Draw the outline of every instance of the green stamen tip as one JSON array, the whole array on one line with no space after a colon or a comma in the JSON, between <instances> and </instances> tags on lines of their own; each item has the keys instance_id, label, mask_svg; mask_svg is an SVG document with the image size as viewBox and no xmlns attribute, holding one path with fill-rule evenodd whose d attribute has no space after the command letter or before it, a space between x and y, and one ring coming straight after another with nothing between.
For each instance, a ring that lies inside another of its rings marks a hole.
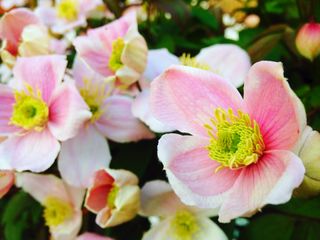
<instances>
[{"instance_id":1,"label":"green stamen tip","mask_svg":"<svg viewBox=\"0 0 320 240\"><path fill-rule=\"evenodd\" d=\"M119 38L113 42L112 45L112 50L111 55L109 61L109 68L114 72L115 72L123 66L123 64L121 60L122 53L125 46L125 42L124 41L122 38Z\"/></svg>"},{"instance_id":2,"label":"green stamen tip","mask_svg":"<svg viewBox=\"0 0 320 240\"><path fill-rule=\"evenodd\" d=\"M115 186L113 186L113 188L111 190L108 195L107 202L108 206L112 209L115 208L115 202L117 195L119 191L119 187Z\"/></svg>"}]
</instances>

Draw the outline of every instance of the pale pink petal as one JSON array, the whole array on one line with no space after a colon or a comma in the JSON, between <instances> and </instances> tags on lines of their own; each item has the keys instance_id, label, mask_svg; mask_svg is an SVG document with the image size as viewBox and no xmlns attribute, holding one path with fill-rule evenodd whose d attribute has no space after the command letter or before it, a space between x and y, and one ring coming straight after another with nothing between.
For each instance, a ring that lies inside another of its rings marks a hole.
<instances>
[{"instance_id":1,"label":"pale pink petal","mask_svg":"<svg viewBox=\"0 0 320 240\"><path fill-rule=\"evenodd\" d=\"M135 99L132 105L132 112L135 117L138 118L146 124L147 124L152 131L157 132L169 132L174 130L174 129L167 126L162 123L153 116L150 110L150 92L148 89L144 89Z\"/></svg>"},{"instance_id":2,"label":"pale pink petal","mask_svg":"<svg viewBox=\"0 0 320 240\"><path fill-rule=\"evenodd\" d=\"M101 42L94 38L87 36L80 36L75 39L73 43L79 56L95 71L104 76L108 76L113 75L113 72L108 68L109 62L109 57L111 53L111 50L106 49L102 44Z\"/></svg>"},{"instance_id":3,"label":"pale pink petal","mask_svg":"<svg viewBox=\"0 0 320 240\"><path fill-rule=\"evenodd\" d=\"M179 58L169 52L166 48L161 48L163 49L150 50L148 53L148 57L147 66L143 75L143 76L146 80L151 81L158 76L163 72L169 67L172 65L179 64ZM161 61L158 60L161 59Z\"/></svg>"},{"instance_id":4,"label":"pale pink petal","mask_svg":"<svg viewBox=\"0 0 320 240\"><path fill-rule=\"evenodd\" d=\"M95 172L100 169L108 167L110 162L111 158L110 152L108 144L106 140L94 127L89 125L81 128L76 136L62 143L61 147L61 151L58 160L58 166L60 173L62 177L68 184L79 187L87 188L89 185L93 177Z\"/></svg>"},{"instance_id":5,"label":"pale pink petal","mask_svg":"<svg viewBox=\"0 0 320 240\"><path fill-rule=\"evenodd\" d=\"M214 44L216 45L202 49L198 55L196 56L196 60L201 63L209 66L211 71L221 76L225 79L229 81L236 87L238 87L242 85L246 77L251 65L250 58L246 51L242 49L236 45L232 44Z\"/></svg>"},{"instance_id":6,"label":"pale pink petal","mask_svg":"<svg viewBox=\"0 0 320 240\"><path fill-rule=\"evenodd\" d=\"M131 111L133 100L132 98L125 96L116 95L109 97L105 102L106 111L95 124L101 132L103 134L108 138L114 141L119 142L123 142L138 141L142 139L149 139L154 137L154 134L144 125L136 118L133 115Z\"/></svg>"},{"instance_id":7,"label":"pale pink petal","mask_svg":"<svg viewBox=\"0 0 320 240\"><path fill-rule=\"evenodd\" d=\"M25 88L25 84L30 85L36 91L40 90L43 100L48 103L53 92L58 85L62 80L66 68L67 62L65 56L57 55L52 55L48 56L42 56L30 57L18 58L15 66L13 70L14 78L12 85L14 88L19 89Z\"/></svg>"},{"instance_id":8,"label":"pale pink petal","mask_svg":"<svg viewBox=\"0 0 320 240\"><path fill-rule=\"evenodd\" d=\"M29 170L35 172L40 172L44 171L50 167L54 162L57 156L60 149L60 144L47 129L40 132L34 131L29 132L24 135L20 136L12 136L8 137L5 141L0 144L0 161L9 162L12 168L19 171Z\"/></svg>"},{"instance_id":9,"label":"pale pink petal","mask_svg":"<svg viewBox=\"0 0 320 240\"><path fill-rule=\"evenodd\" d=\"M76 240L113 240L110 238L106 237L92 233L87 232L85 233L81 234L83 235L78 236Z\"/></svg>"},{"instance_id":10,"label":"pale pink petal","mask_svg":"<svg viewBox=\"0 0 320 240\"><path fill-rule=\"evenodd\" d=\"M101 0L80 0L79 3L79 14L84 16L88 15L89 12L97 8L98 6L103 4L103 1Z\"/></svg>"},{"instance_id":11,"label":"pale pink petal","mask_svg":"<svg viewBox=\"0 0 320 240\"><path fill-rule=\"evenodd\" d=\"M10 190L15 181L15 175L13 171L0 171L0 199Z\"/></svg>"},{"instance_id":12,"label":"pale pink petal","mask_svg":"<svg viewBox=\"0 0 320 240\"><path fill-rule=\"evenodd\" d=\"M0 103L1 101L0 108L0 136L6 136L14 132L16 132L20 129L12 125L10 125L10 120L12 116L13 106L15 102L14 94L13 93L12 89L11 89L5 85L1 85L0 88Z\"/></svg>"},{"instance_id":13,"label":"pale pink petal","mask_svg":"<svg viewBox=\"0 0 320 240\"><path fill-rule=\"evenodd\" d=\"M43 204L48 197L57 197L67 202L70 202L69 195L66 189L65 185L62 180L57 177L53 175L36 174L30 173L16 173L16 183L17 187L20 187L38 201Z\"/></svg>"},{"instance_id":14,"label":"pale pink petal","mask_svg":"<svg viewBox=\"0 0 320 240\"><path fill-rule=\"evenodd\" d=\"M47 26L52 26L57 20L56 12L54 8L45 4L43 4L41 3L47 0L42 0L37 4L41 5L37 7L34 12L38 17L41 21L41 22Z\"/></svg>"},{"instance_id":15,"label":"pale pink petal","mask_svg":"<svg viewBox=\"0 0 320 240\"><path fill-rule=\"evenodd\" d=\"M206 147L208 144L208 139L191 136L183 136L176 134L166 134L159 139L158 152L159 159L163 164L165 169L170 183L173 189L183 202L188 205L195 205L204 208L214 208L219 207L223 199L223 197L232 187L238 177L240 172L235 170L223 169L215 173L215 171L219 164L209 158Z\"/></svg>"},{"instance_id":16,"label":"pale pink petal","mask_svg":"<svg viewBox=\"0 0 320 240\"><path fill-rule=\"evenodd\" d=\"M283 68L281 63L263 61L253 65L249 72L248 77L245 82L244 91L244 100L249 114L252 119L256 120L259 125L267 150L276 149L291 150L296 144L306 125L306 114L303 105L291 89L283 75Z\"/></svg>"},{"instance_id":17,"label":"pale pink petal","mask_svg":"<svg viewBox=\"0 0 320 240\"><path fill-rule=\"evenodd\" d=\"M82 98L75 86L72 82L64 82L55 90L50 100L49 107L49 121L48 125L50 130L55 137L60 141L64 141L75 136L80 128L84 123L86 121L90 119L91 115L89 108Z\"/></svg>"},{"instance_id":18,"label":"pale pink petal","mask_svg":"<svg viewBox=\"0 0 320 240\"><path fill-rule=\"evenodd\" d=\"M23 8L17 8L19 9L14 9L9 12L8 12L3 16L2 17L0 21L0 39L5 40L7 41L7 45L9 46L8 50L11 54L15 55L17 52L18 45L20 40L21 34L23 30L27 25L34 24L39 24L40 22L39 20L33 12L27 9Z\"/></svg>"},{"instance_id":19,"label":"pale pink petal","mask_svg":"<svg viewBox=\"0 0 320 240\"><path fill-rule=\"evenodd\" d=\"M266 151L263 157L259 160L257 164L253 164L243 169L238 179L237 179L228 196L225 200L219 212L219 221L224 222L228 222L232 219L244 215L251 215L268 203L273 204L281 204L290 200L293 189L299 186L303 179L305 170L304 169L301 159L292 153L292 152L280 150Z\"/></svg>"},{"instance_id":20,"label":"pale pink petal","mask_svg":"<svg viewBox=\"0 0 320 240\"><path fill-rule=\"evenodd\" d=\"M66 19L57 19L57 20L53 26L51 28L53 33L60 34L62 35L69 31L70 31L78 27L83 26L81 27L86 27L87 23L85 16L80 16L74 21L70 21L72 22L66 21L64 20Z\"/></svg>"},{"instance_id":21,"label":"pale pink petal","mask_svg":"<svg viewBox=\"0 0 320 240\"><path fill-rule=\"evenodd\" d=\"M114 178L105 170L103 169L98 171L95 174L94 181L91 187L89 187L85 201L85 207L87 208L91 211L95 213L96 213L106 207L107 203L107 198L110 191L113 187L114 182Z\"/></svg>"},{"instance_id":22,"label":"pale pink petal","mask_svg":"<svg viewBox=\"0 0 320 240\"><path fill-rule=\"evenodd\" d=\"M206 128L202 125L210 123L210 118L213 117L213 112L215 108L220 107L226 109L230 108L236 111L242 108L242 98L237 89L228 82L220 77L208 71L182 66L172 66L152 82L151 87L151 111L157 119L170 127L181 131L203 136L208 136Z\"/></svg>"}]
</instances>

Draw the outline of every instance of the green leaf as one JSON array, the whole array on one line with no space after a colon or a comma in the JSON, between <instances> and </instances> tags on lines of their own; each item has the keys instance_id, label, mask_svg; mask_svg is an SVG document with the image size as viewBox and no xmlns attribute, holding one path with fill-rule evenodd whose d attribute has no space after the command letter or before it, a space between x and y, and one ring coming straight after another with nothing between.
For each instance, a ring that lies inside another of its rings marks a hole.
<instances>
[{"instance_id":1,"label":"green leaf","mask_svg":"<svg viewBox=\"0 0 320 240\"><path fill-rule=\"evenodd\" d=\"M196 7L192 8L192 15L196 18L202 23L207 26L211 27L212 29L217 30L219 29L219 24L216 18L211 12L200 7Z\"/></svg>"}]
</instances>

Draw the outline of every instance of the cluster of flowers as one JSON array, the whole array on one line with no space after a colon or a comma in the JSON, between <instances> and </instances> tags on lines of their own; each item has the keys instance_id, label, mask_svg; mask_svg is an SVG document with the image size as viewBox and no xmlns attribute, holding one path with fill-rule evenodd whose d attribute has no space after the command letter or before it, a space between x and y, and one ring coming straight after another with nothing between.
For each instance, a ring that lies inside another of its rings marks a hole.
<instances>
[{"instance_id":1,"label":"cluster of flowers","mask_svg":"<svg viewBox=\"0 0 320 240\"><path fill-rule=\"evenodd\" d=\"M148 50L145 40L138 32L135 11L127 11L124 16L101 27L88 30L85 35L75 36L73 28L86 26L86 20L89 14L106 14L102 0L57 0L54 7L44 1L35 11L23 8L16 8L5 13L0 20L1 58L10 73L6 83L0 84L0 197L4 196L14 184L30 194L44 206L44 217L53 240L110 239L89 233L77 237L82 223L82 205L96 215L96 223L101 227L111 227L130 220L138 214L148 217L158 216L152 227L142 239L228 239L222 231L209 217L219 215L219 222L227 222L240 216L250 216L267 204L278 204L286 202L291 198L293 190L301 185L296 194L314 194L314 189L320 190L315 180L318 170L320 134L306 125L306 114L303 106L284 77L282 63L263 61L251 66L250 59L245 51L232 44L218 44L204 49L195 57L185 54L179 58L169 53L166 49ZM155 138L155 132L164 133L175 131L181 132L165 134L159 139L158 156L166 171L170 183L158 180L147 183L140 191L137 177L129 171L110 169L111 155L106 138L119 143ZM76 56L71 69L67 69L66 55L71 44L76 48ZM61 178L51 174L38 174L50 168L56 159ZM236 88L244 84L244 94L243 98Z\"/></svg>"}]
</instances>

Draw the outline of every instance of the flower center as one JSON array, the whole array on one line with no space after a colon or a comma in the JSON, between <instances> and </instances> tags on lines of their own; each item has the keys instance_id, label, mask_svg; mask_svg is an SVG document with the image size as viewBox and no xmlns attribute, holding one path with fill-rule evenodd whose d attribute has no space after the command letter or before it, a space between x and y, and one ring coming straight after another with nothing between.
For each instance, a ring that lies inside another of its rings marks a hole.
<instances>
[{"instance_id":1,"label":"flower center","mask_svg":"<svg viewBox=\"0 0 320 240\"><path fill-rule=\"evenodd\" d=\"M57 13L58 17L63 18L64 18L69 21L76 20L78 15L77 5L77 1L73 0L62 0L57 6Z\"/></svg>"},{"instance_id":2,"label":"flower center","mask_svg":"<svg viewBox=\"0 0 320 240\"><path fill-rule=\"evenodd\" d=\"M200 229L196 219L194 215L188 211L184 210L182 210L177 212L171 223L171 229L173 233L176 240L190 240L195 239L194 236Z\"/></svg>"},{"instance_id":3,"label":"flower center","mask_svg":"<svg viewBox=\"0 0 320 240\"><path fill-rule=\"evenodd\" d=\"M123 64L121 60L121 56L125 45L124 40L121 38L117 38L112 44L112 50L111 55L109 61L109 68L114 72L115 72L123 66Z\"/></svg>"},{"instance_id":4,"label":"flower center","mask_svg":"<svg viewBox=\"0 0 320 240\"><path fill-rule=\"evenodd\" d=\"M183 53L181 57L179 59L182 65L196 68L206 70L210 70L210 67L208 65L199 63L196 59L195 57L191 57L191 55L189 54Z\"/></svg>"},{"instance_id":5,"label":"flower center","mask_svg":"<svg viewBox=\"0 0 320 240\"><path fill-rule=\"evenodd\" d=\"M119 191L119 187L115 185L114 185L108 195L107 200L107 205L112 209L116 208L115 207L115 202L117 195Z\"/></svg>"},{"instance_id":6,"label":"flower center","mask_svg":"<svg viewBox=\"0 0 320 240\"><path fill-rule=\"evenodd\" d=\"M84 86L80 89L80 93L86 103L89 107L90 111L92 114L92 116L90 120L92 123L99 119L103 113L105 109L103 109L104 100L109 96L109 92L106 92L105 87L106 89L106 84L104 83L99 84L95 84L91 81L87 79L84 79Z\"/></svg>"},{"instance_id":7,"label":"flower center","mask_svg":"<svg viewBox=\"0 0 320 240\"><path fill-rule=\"evenodd\" d=\"M17 125L15 126L21 127L27 130L34 129L38 131L41 131L47 122L49 113L48 107L46 103L42 99L40 91L37 92L37 94L34 93L31 86L27 86L28 93L21 91L22 92L16 91L15 94L15 98L16 102L13 106L13 112L10 120L10 124Z\"/></svg>"},{"instance_id":8,"label":"flower center","mask_svg":"<svg viewBox=\"0 0 320 240\"><path fill-rule=\"evenodd\" d=\"M249 115L239 110L236 116L231 109L225 110L221 108L217 108L214 112L214 118L211 119L211 125L207 124L204 126L208 129L208 133L210 137L210 143L207 148L209 152L209 157L221 164L216 170L216 172L223 168L227 167L231 169L237 169L257 162L261 155L262 155L265 148L264 142L261 134L259 126L255 120L250 119Z\"/></svg>"},{"instance_id":9,"label":"flower center","mask_svg":"<svg viewBox=\"0 0 320 240\"><path fill-rule=\"evenodd\" d=\"M68 203L58 198L54 197L48 197L45 201L44 205L45 209L44 210L44 216L46 225L50 227L55 226L56 226L71 218L73 211L72 206Z\"/></svg>"}]
</instances>

